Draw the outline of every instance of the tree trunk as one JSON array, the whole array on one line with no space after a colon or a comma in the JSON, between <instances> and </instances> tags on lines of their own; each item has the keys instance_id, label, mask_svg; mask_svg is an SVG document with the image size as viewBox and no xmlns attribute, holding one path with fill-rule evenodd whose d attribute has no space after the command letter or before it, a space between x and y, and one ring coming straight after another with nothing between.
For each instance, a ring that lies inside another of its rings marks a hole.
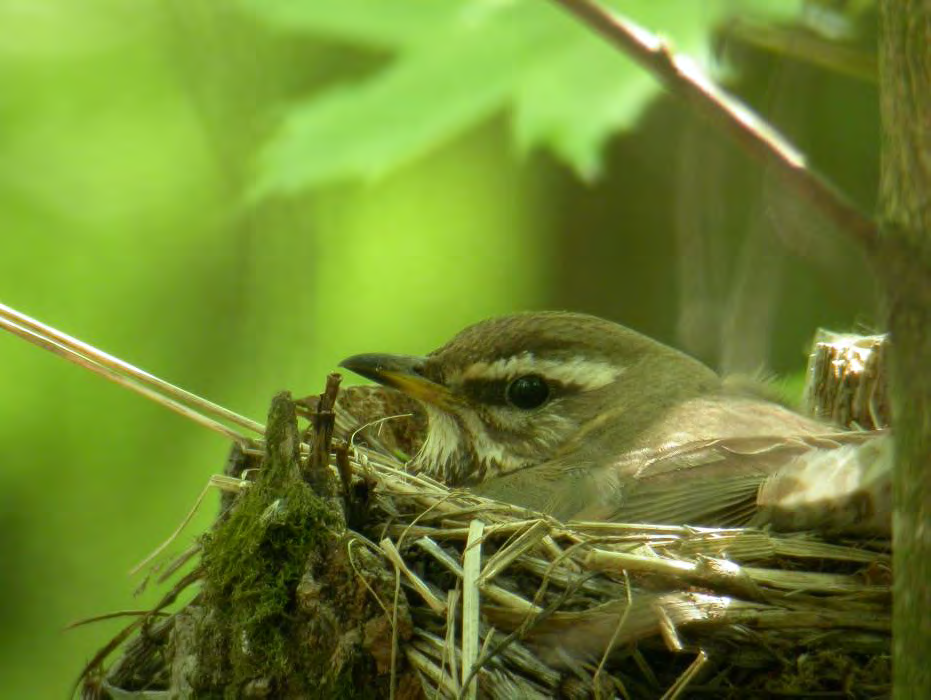
<instances>
[{"instance_id":1,"label":"tree trunk","mask_svg":"<svg viewBox=\"0 0 931 700\"><path fill-rule=\"evenodd\" d=\"M880 196L881 241L877 263L885 294L889 330L892 334L891 361L896 452L894 547L894 694L896 698L931 697L931 551L931 127L931 4L926 0L882 0L881 7L880 65L883 148Z\"/></svg>"}]
</instances>

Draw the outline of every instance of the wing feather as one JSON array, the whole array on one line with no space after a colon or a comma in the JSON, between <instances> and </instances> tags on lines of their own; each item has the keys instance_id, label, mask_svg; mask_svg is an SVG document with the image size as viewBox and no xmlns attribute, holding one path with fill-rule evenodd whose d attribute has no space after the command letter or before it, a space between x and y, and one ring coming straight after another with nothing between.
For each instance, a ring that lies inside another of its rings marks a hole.
<instances>
[{"instance_id":1,"label":"wing feather","mask_svg":"<svg viewBox=\"0 0 931 700\"><path fill-rule=\"evenodd\" d=\"M739 437L697 441L664 449L646 449L630 452L605 465L572 462L566 457L497 478L476 487L481 494L551 514L562 519L597 520L725 527L768 525L785 530L869 531L884 535L891 530L890 463L889 437L877 431L815 435Z\"/></svg>"}]
</instances>

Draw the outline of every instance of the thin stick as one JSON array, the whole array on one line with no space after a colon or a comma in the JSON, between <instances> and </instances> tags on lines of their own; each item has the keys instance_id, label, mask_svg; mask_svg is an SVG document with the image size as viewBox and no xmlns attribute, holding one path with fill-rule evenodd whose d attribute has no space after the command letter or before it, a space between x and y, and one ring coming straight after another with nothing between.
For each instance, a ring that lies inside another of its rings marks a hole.
<instances>
[{"instance_id":1,"label":"thin stick","mask_svg":"<svg viewBox=\"0 0 931 700\"><path fill-rule=\"evenodd\" d=\"M444 671L430 660L427 656L411 645L407 645L404 650L407 659L411 664L415 668L437 684L437 692L441 689L446 691L447 695L451 696L455 696L455 692L453 687L447 678Z\"/></svg>"},{"instance_id":2,"label":"thin stick","mask_svg":"<svg viewBox=\"0 0 931 700\"><path fill-rule=\"evenodd\" d=\"M155 582L162 585L182 567L194 558L203 549L201 544L197 542L179 555L161 572Z\"/></svg>"},{"instance_id":3,"label":"thin stick","mask_svg":"<svg viewBox=\"0 0 931 700\"><path fill-rule=\"evenodd\" d=\"M382 554L381 550L375 545L362 538L357 533L353 533L357 536L350 539L347 544L347 557L351 567L360 581L374 598L383 611L386 617L392 625L395 625L395 621L391 613L386 605L381 599L366 579L358 568L352 556L352 547L358 541L368 545L375 553Z\"/></svg>"},{"instance_id":4,"label":"thin stick","mask_svg":"<svg viewBox=\"0 0 931 700\"><path fill-rule=\"evenodd\" d=\"M379 544L382 551L395 567L399 571L406 577L408 581L436 615L446 615L445 601L438 598L424 581L411 571L393 543L390 539L385 538Z\"/></svg>"},{"instance_id":5,"label":"thin stick","mask_svg":"<svg viewBox=\"0 0 931 700\"><path fill-rule=\"evenodd\" d=\"M178 387L75 338L55 329L0 302L0 325L13 333L34 344L135 391L209 428L240 441L248 441L243 435L198 413L187 406L197 408L205 413L230 422L260 435L265 434L263 425Z\"/></svg>"},{"instance_id":6,"label":"thin stick","mask_svg":"<svg viewBox=\"0 0 931 700\"><path fill-rule=\"evenodd\" d=\"M600 696L600 683L599 678L604 668L611 653L614 649L620 634L628 618L633 605L632 596L632 589L628 573L625 569L624 573L627 604L621 616L610 640L604 651L598 666L593 676L593 684L596 696Z\"/></svg>"},{"instance_id":7,"label":"thin stick","mask_svg":"<svg viewBox=\"0 0 931 700\"><path fill-rule=\"evenodd\" d=\"M689 103L695 110L729 135L747 152L772 168L796 194L816 208L868 251L878 244L876 224L858 209L833 185L806 166L804 156L769 124L745 105L710 81L689 58L673 54L664 42L639 26L610 12L591 0L554 0L622 52L637 62L668 88L673 94Z\"/></svg>"},{"instance_id":8,"label":"thin stick","mask_svg":"<svg viewBox=\"0 0 931 700\"><path fill-rule=\"evenodd\" d=\"M89 617L72 622L65 626L65 630L71 630L94 623L124 617L139 617L151 615L151 611L147 609L140 609L138 610L121 610ZM156 614L161 617L167 617L168 613L160 612Z\"/></svg>"},{"instance_id":9,"label":"thin stick","mask_svg":"<svg viewBox=\"0 0 931 700\"><path fill-rule=\"evenodd\" d=\"M391 662L389 696L389 700L395 700L397 684L397 665L398 637L398 625L397 621L400 593L400 588L401 582L399 569L396 565L395 572L395 580L391 622L392 629L391 650Z\"/></svg>"},{"instance_id":10,"label":"thin stick","mask_svg":"<svg viewBox=\"0 0 931 700\"><path fill-rule=\"evenodd\" d=\"M484 583L478 582L479 590L490 599L517 610L530 613L541 613L543 609L518 595L491 583ZM463 567L450 556L429 537L425 536L417 540L415 544L435 558L441 564L460 579L464 577Z\"/></svg>"},{"instance_id":11,"label":"thin stick","mask_svg":"<svg viewBox=\"0 0 931 700\"><path fill-rule=\"evenodd\" d=\"M462 670L463 686L461 694L467 700L475 700L477 696L477 681L472 672L477 660L479 651L480 601L477 581L481 567L481 547L484 525L482 521L475 519L470 522L468 539L463 557L463 605L462 628Z\"/></svg>"},{"instance_id":12,"label":"thin stick","mask_svg":"<svg viewBox=\"0 0 931 700\"><path fill-rule=\"evenodd\" d=\"M480 588L509 566L516 558L534 546L545 536L549 534L550 528L548 522L539 519L509 545L501 549L488 560L479 577L478 584Z\"/></svg>"},{"instance_id":13,"label":"thin stick","mask_svg":"<svg viewBox=\"0 0 931 700\"><path fill-rule=\"evenodd\" d=\"M236 489L240 490L250 486L250 482L223 475L215 475L209 479L186 516L167 539L129 571L129 575L135 575L143 568L159 555L176 540L183 530L195 515L206 496L212 488L217 487L226 490L230 489L230 484L237 484Z\"/></svg>"},{"instance_id":14,"label":"thin stick","mask_svg":"<svg viewBox=\"0 0 931 700\"><path fill-rule=\"evenodd\" d=\"M460 589L457 587L447 591L447 610L446 627L444 655L448 653L449 678L454 690L456 696L460 691L458 671L458 662L456 657L458 649L455 643L456 621L456 613L460 596Z\"/></svg>"},{"instance_id":15,"label":"thin stick","mask_svg":"<svg viewBox=\"0 0 931 700\"><path fill-rule=\"evenodd\" d=\"M69 696L74 695L80 683L87 678L93 671L97 670L111 653L145 622L155 616L160 616L162 610L176 601L179 595L192 584L203 578L203 571L199 568L190 572L165 594L147 614L138 617L119 632L88 661L77 678Z\"/></svg>"},{"instance_id":16,"label":"thin stick","mask_svg":"<svg viewBox=\"0 0 931 700\"><path fill-rule=\"evenodd\" d=\"M708 654L701 648L698 654L693 661L661 698L661 700L675 700L681 696L689 684L708 661Z\"/></svg>"},{"instance_id":17,"label":"thin stick","mask_svg":"<svg viewBox=\"0 0 931 700\"><path fill-rule=\"evenodd\" d=\"M154 391L129 378L124 376L101 364L5 319L0 316L0 326L33 344L100 375L153 401L204 427L243 444L249 443L249 438L229 427Z\"/></svg>"}]
</instances>

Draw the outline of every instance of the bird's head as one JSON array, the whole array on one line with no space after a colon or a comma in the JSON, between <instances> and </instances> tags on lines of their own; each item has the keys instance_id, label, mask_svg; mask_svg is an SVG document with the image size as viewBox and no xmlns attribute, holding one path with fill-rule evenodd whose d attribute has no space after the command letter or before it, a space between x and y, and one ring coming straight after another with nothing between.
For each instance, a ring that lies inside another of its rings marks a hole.
<instances>
[{"instance_id":1,"label":"bird's head","mask_svg":"<svg viewBox=\"0 0 931 700\"><path fill-rule=\"evenodd\" d=\"M602 448L619 451L675 403L711 390L719 382L717 375L698 361L620 325L588 315L560 312L541 312L495 318L467 327L443 346L423 357L385 354L362 354L345 359L341 366L420 401L428 416L428 432L422 448L409 466L451 484L468 484L544 462L568 450L578 450L580 455Z\"/></svg>"}]
</instances>

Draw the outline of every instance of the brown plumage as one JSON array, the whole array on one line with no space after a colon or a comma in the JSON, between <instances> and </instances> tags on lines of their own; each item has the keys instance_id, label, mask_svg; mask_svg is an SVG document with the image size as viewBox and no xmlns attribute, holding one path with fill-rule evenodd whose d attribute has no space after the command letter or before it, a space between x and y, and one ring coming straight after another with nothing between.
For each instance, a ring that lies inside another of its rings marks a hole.
<instances>
[{"instance_id":1,"label":"brown plumage","mask_svg":"<svg viewBox=\"0 0 931 700\"><path fill-rule=\"evenodd\" d=\"M580 314L549 312L495 318L469 327L428 356L361 355L346 359L341 365L390 388L352 388L342 401L345 426L396 413L412 413L409 419L366 432L366 437L413 456L407 467L488 496L567 519L597 519L703 525L769 524L783 529L862 530L887 535L890 525L888 438L876 432L847 432L801 415L751 392L737 390L697 360L613 322Z\"/></svg>"}]
</instances>

